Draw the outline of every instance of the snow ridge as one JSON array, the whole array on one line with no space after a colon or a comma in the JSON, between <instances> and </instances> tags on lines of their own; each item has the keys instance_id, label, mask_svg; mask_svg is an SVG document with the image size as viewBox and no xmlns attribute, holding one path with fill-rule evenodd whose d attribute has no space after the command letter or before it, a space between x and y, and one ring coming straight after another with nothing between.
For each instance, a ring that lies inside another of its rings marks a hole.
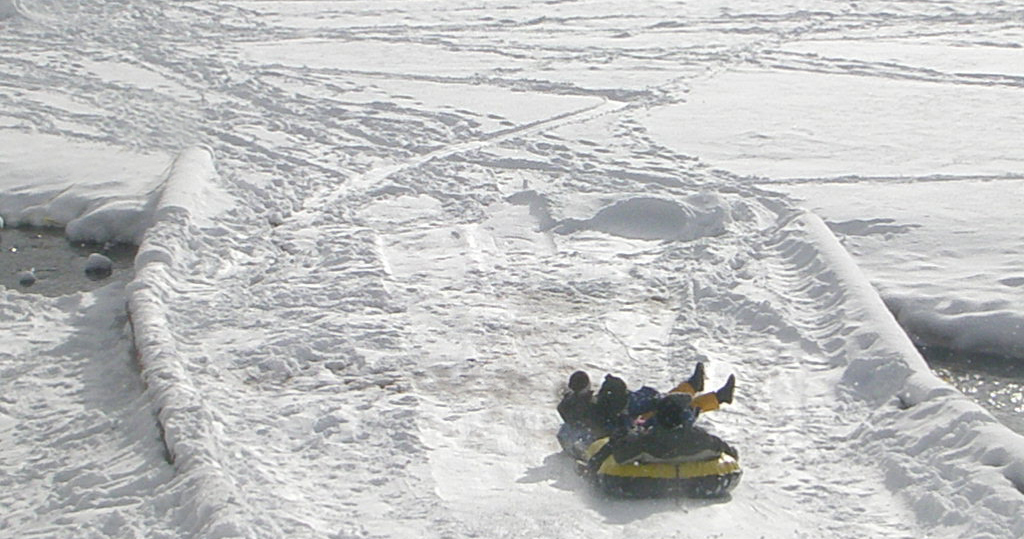
<instances>
[{"instance_id":1,"label":"snow ridge","mask_svg":"<svg viewBox=\"0 0 1024 539\"><path fill-rule=\"evenodd\" d=\"M831 357L846 364L842 375L843 387L876 409L850 436L864 446L864 454L881 459L887 487L901 494L921 521L954 530L960 536L994 538L1024 535L1024 438L1006 436L1006 429L990 413L934 375L845 249L820 218L810 213L799 218L842 297L842 318L856 329L842 341L846 346ZM948 477L960 478L953 483Z\"/></svg>"},{"instance_id":2,"label":"snow ridge","mask_svg":"<svg viewBox=\"0 0 1024 539\"><path fill-rule=\"evenodd\" d=\"M799 219L814 247L815 254L823 263L832 287L841 291L844 301L854 302L843 312L848 324L852 321L857 329L856 335L846 335L844 343L850 345L839 354L832 354L833 361L841 361L845 366L843 380L850 389L870 402L878 404L892 396L911 372L930 372L929 368L851 257L820 218L808 213ZM862 351L886 349L885 357L877 358ZM885 371L886 377L877 376ZM861 331L864 326L870 330Z\"/></svg>"},{"instance_id":3,"label":"snow ridge","mask_svg":"<svg viewBox=\"0 0 1024 539\"><path fill-rule=\"evenodd\" d=\"M181 153L169 172L153 223L140 247L136 260L136 278L128 288L128 310L144 381L157 409L168 460L173 464L184 487L183 514L190 520L192 534L215 538L252 536L245 523L251 522L248 509L242 504L237 487L221 467L222 456L217 441L217 426L210 410L186 373L164 299L176 293L173 276L180 265L189 258L189 248L183 244L181 231L188 229L192 221L191 212L179 203L183 200L195 200L208 176L202 172L211 170L212 158L207 150L193 149Z\"/></svg>"}]
</instances>

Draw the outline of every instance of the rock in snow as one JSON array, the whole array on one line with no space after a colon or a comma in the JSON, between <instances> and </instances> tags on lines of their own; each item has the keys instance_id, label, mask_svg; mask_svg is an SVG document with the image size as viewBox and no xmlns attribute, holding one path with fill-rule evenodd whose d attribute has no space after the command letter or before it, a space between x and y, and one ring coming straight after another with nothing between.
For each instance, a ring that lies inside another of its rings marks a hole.
<instances>
[{"instance_id":1,"label":"rock in snow","mask_svg":"<svg viewBox=\"0 0 1024 539\"><path fill-rule=\"evenodd\" d=\"M112 272L112 263L111 259L104 255L97 253L91 253L87 259L84 270L87 276L93 279L103 279L110 276Z\"/></svg>"},{"instance_id":2,"label":"rock in snow","mask_svg":"<svg viewBox=\"0 0 1024 539\"><path fill-rule=\"evenodd\" d=\"M26 270L18 273L17 278L18 283L22 286L29 287L35 284L37 279L33 270Z\"/></svg>"}]
</instances>

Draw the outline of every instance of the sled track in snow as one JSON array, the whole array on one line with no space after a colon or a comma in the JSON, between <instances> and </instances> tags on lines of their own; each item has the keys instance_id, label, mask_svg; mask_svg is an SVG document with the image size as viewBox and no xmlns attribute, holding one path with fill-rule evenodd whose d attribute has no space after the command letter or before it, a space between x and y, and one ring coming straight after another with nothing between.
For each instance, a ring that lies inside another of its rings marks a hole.
<instances>
[{"instance_id":1,"label":"sled track in snow","mask_svg":"<svg viewBox=\"0 0 1024 539\"><path fill-rule=\"evenodd\" d=\"M860 275L844 274L843 267L830 257L828 243L837 241L830 235L815 234L817 217L797 213L782 220L763 242L763 286L780 299L771 303L781 310L753 316L755 332L773 334L782 355L768 350L761 362L768 378L753 379L757 412L750 417L759 433L758 447L765 457L761 470L764 487L777 488L793 496L794 503L813 514L834 515L820 524L823 536L852 538L861 536L912 537L916 533L905 512L897 507L882 513L874 511L866 521L867 510L892 494L880 487L882 476L872 461L859 459L845 426L848 416L869 413L832 389L846 367L880 338L875 331L885 320L864 320L862 301L871 297L857 292L865 283ZM828 407L805 407L809 399L835 403ZM860 350L848 349L852 343ZM880 392L889 388L871 388Z\"/></svg>"},{"instance_id":2,"label":"sled track in snow","mask_svg":"<svg viewBox=\"0 0 1024 539\"><path fill-rule=\"evenodd\" d=\"M864 535L892 537L913 537L917 531L904 509L886 502L892 494L880 486L882 474L872 462L859 462L849 439L848 417L862 412L861 405L833 392L848 359L845 342L871 342L871 336L856 341L858 298L849 288L859 286L857 282L848 283L827 255L828 249L813 232L813 217L794 210L783 210L776 223L761 231L710 240L703 256L690 255L676 271L693 276L674 323L674 347L690 350L683 355L704 356L711 374L706 390L714 390L731 372L737 376L736 401L704 419L712 429L739 449L745 479L731 497L736 510L803 523L799 529L778 528L776 534L809 533L826 537L855 539ZM678 365L655 367L653 372L681 369ZM893 507L884 513L871 508L881 505ZM810 406L822 402L833 403L829 406Z\"/></svg>"}]
</instances>

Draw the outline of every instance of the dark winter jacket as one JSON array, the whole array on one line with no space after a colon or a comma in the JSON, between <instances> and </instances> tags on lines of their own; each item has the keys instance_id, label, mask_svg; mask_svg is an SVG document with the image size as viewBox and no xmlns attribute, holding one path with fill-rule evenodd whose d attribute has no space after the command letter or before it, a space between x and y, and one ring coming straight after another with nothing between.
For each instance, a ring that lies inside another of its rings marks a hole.
<instances>
[{"instance_id":1,"label":"dark winter jacket","mask_svg":"<svg viewBox=\"0 0 1024 539\"><path fill-rule=\"evenodd\" d=\"M634 462L678 462L713 459L723 452L738 459L738 453L728 444L719 438L694 425L683 425L673 428L656 427L642 432L633 432L611 441L613 455L618 463L623 464Z\"/></svg>"},{"instance_id":2,"label":"dark winter jacket","mask_svg":"<svg viewBox=\"0 0 1024 539\"><path fill-rule=\"evenodd\" d=\"M577 392L571 391L567 391L563 396L557 407L558 412L564 422L570 424L580 424L590 427L595 413L593 394L591 390L587 389Z\"/></svg>"}]
</instances>

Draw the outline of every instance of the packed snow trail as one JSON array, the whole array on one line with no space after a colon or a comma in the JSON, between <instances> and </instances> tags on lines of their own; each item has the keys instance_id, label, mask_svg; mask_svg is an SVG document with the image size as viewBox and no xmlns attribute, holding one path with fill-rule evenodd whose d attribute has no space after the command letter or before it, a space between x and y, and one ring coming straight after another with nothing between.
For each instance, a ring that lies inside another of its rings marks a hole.
<instances>
[{"instance_id":1,"label":"packed snow trail","mask_svg":"<svg viewBox=\"0 0 1024 539\"><path fill-rule=\"evenodd\" d=\"M741 447L750 447L750 479L728 504L699 505L681 513L673 503L627 505L625 529L679 530L698 512L707 532L736 532L735 511L791 516L776 532L854 537L869 525L857 518L870 512L870 526L884 536L916 535L907 515L895 508L879 513L880 479L869 467L852 475L814 473L826 467L851 471L850 454L839 449L848 429L834 407L817 407L832 394L842 366L808 353L821 336L801 337L800 329L786 326L789 317L766 308L759 288L754 299L741 294L745 265L792 265L793 254L774 255L761 246L780 200L747 192L715 195L700 186L664 188L658 199L645 195L634 200L656 212L654 200L667 200L696 223L693 243L628 238L631 233L652 232L642 223L617 235L578 230L570 234L539 230L528 206L498 200L472 208L475 220L447 213L430 182L468 166L461 160L437 160L389 179L402 195L383 194L362 205L342 204L361 224L349 226L329 214L293 230L286 221L274 231L281 237L297 236L287 253L303 265L283 266L249 287L246 298L232 292L223 279L215 290L201 284L210 277L193 271L186 289L213 291L173 298L171 312L224 313L224 318L176 322L180 358L214 425L217 464L239 488L221 502L237 504L244 519L218 513L218 531L232 528L243 536L324 535L341 526L349 534L388 528L390 535L478 535L496 524L513 535L536 536L583 502L615 515L622 505L592 499L554 449L551 402L538 402L538 394L550 397L566 373L581 365L662 387L686 375L698 358L704 360L719 380L735 371L751 395L725 412L724 434ZM179 249L170 235L170 276L201 263L191 253L207 249ZM812 279L827 268L805 248L799 250L795 279ZM613 206L582 222L596 227L636 225L635 215L615 215ZM524 175L496 173L493 189L515 199ZM541 171L528 181L541 193L565 193L577 179L550 185ZM234 251L231 235L215 235L210 248L221 253L219 272ZM598 519L578 533L587 536L623 533ZM836 307L832 296L810 294L811 312ZM862 492L870 511L838 494ZM571 488L550 494L547 480L568 481ZM754 268L746 278L760 280L771 274ZM491 162L487 154L476 154L476 167ZM823 462L792 455L832 456ZM763 456L757 440L772 440ZM233 358L223 365L207 358ZM808 465L807 477L793 472ZM749 534L765 525L752 522ZM311 461L321 472L309 475Z\"/></svg>"},{"instance_id":2,"label":"packed snow trail","mask_svg":"<svg viewBox=\"0 0 1024 539\"><path fill-rule=\"evenodd\" d=\"M480 4L155 3L138 0L115 7L70 1L19 0L3 22L3 127L156 150L178 156L160 189L151 194L152 221L137 258L138 278L126 291L148 402L139 415L159 419L163 438L140 425L144 459L139 490L120 491L91 480L55 494L53 513L78 511L76 492L123 496L92 511L122 535L222 537L616 537L639 534L672 537L1003 537L1024 535L1024 448L991 449L1000 425L929 374L876 296L821 223L786 200L657 143L644 122L664 105L685 101L689 85L744 65L799 69L806 59L775 55L779 44L817 37L952 31L978 17L943 3L813 3L799 6L644 4L510 4L499 11ZM616 501L593 496L556 449L556 392L577 367L664 389L689 375L698 360L707 363L712 387L734 372L740 381L736 401L702 420L739 449L746 476L730 498L720 501ZM72 532L77 523L23 506L15 514L16 531ZM155 513L130 518L110 507L142 498L147 488L160 503ZM980 32L999 30L1015 13L990 6L995 13L970 24ZM963 429L937 424L951 406L962 411ZM906 66L872 65L870 69L907 75Z\"/></svg>"}]
</instances>

